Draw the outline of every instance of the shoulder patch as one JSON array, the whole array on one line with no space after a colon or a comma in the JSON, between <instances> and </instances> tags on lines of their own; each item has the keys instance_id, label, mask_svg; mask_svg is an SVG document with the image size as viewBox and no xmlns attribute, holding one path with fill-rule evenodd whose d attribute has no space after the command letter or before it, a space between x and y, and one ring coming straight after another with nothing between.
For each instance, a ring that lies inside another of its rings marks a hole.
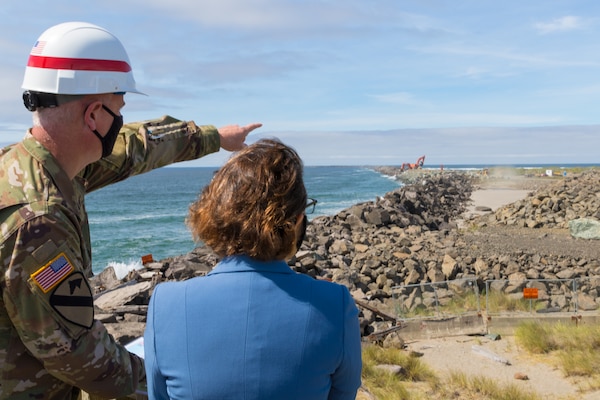
<instances>
[{"instance_id":1,"label":"shoulder patch","mask_svg":"<svg viewBox=\"0 0 600 400\"><path fill-rule=\"evenodd\" d=\"M74 270L74 268L63 252L55 258L32 274L31 273L31 278L44 293L46 293L61 282L70 273Z\"/></svg>"},{"instance_id":2,"label":"shoulder patch","mask_svg":"<svg viewBox=\"0 0 600 400\"><path fill-rule=\"evenodd\" d=\"M93 299L92 292L87 280L81 272L74 272L61 282L55 289L50 297L49 302L53 309L66 320L79 326L89 329L93 325L94 315Z\"/></svg>"}]
</instances>

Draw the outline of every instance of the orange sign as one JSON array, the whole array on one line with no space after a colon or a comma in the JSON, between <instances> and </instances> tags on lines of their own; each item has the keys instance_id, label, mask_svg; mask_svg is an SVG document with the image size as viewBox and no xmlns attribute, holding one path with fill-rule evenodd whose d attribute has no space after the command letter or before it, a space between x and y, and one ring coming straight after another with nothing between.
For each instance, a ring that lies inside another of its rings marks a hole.
<instances>
[{"instance_id":1,"label":"orange sign","mask_svg":"<svg viewBox=\"0 0 600 400\"><path fill-rule=\"evenodd\" d=\"M148 254L141 257L142 261L142 264L147 264L145 263L153 262L153 259L152 254Z\"/></svg>"},{"instance_id":2,"label":"orange sign","mask_svg":"<svg viewBox=\"0 0 600 400\"><path fill-rule=\"evenodd\" d=\"M524 288L523 291L523 295L524 299L537 299L538 297L538 289L536 288Z\"/></svg>"}]
</instances>

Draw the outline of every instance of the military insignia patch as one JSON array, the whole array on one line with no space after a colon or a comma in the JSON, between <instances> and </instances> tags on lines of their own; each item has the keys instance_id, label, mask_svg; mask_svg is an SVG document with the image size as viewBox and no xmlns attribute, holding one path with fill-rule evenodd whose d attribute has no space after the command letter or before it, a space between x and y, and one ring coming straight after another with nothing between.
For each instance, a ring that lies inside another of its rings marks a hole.
<instances>
[{"instance_id":1,"label":"military insignia patch","mask_svg":"<svg viewBox=\"0 0 600 400\"><path fill-rule=\"evenodd\" d=\"M72 323L85 328L91 328L94 319L93 298L91 289L87 281L81 272L74 272L65 279L58 285L49 298L49 302L53 309L62 317L66 320Z\"/></svg>"},{"instance_id":2,"label":"military insignia patch","mask_svg":"<svg viewBox=\"0 0 600 400\"><path fill-rule=\"evenodd\" d=\"M74 270L74 268L63 252L62 253L30 276L33 280L45 294L59 283L70 273Z\"/></svg>"}]
</instances>

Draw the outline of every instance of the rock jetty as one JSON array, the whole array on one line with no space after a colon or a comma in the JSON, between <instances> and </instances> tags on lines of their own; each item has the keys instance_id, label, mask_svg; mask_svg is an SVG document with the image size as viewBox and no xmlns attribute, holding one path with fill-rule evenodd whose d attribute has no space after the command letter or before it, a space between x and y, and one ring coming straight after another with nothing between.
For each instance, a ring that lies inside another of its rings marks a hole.
<instances>
[{"instance_id":1,"label":"rock jetty","mask_svg":"<svg viewBox=\"0 0 600 400\"><path fill-rule=\"evenodd\" d=\"M528 280L543 278L551 283L540 282L537 287L546 299L546 307L568 309L573 304L560 281L564 279L583 279L579 285L578 307L592 310L598 307L596 300L600 295L600 247L597 242L574 239L568 235L568 221L579 218L600 218L600 171L592 170L559 179L532 192L524 199L491 212L464 220L472 191L482 186L481 177L469 173L448 171L403 173L405 185L372 201L357 204L332 216L317 217L309 224L306 239L301 249L288 264L297 272L340 283L348 287L359 307L362 333L365 338L375 337L379 333L393 332L398 325L398 300L394 298L395 287L473 278L482 291L487 280L506 281L494 287L508 293L520 293ZM108 268L92 279L95 295L96 317L104 322L120 343L126 343L143 333L148 302L154 286L163 281L188 279L207 274L219 260L208 248L198 247L188 254L145 263L143 269L131 272L122 280L117 279L112 269ZM413 298L402 306L410 309L425 304L425 300ZM393 176L398 176L392 167L379 170Z\"/></svg>"}]
</instances>

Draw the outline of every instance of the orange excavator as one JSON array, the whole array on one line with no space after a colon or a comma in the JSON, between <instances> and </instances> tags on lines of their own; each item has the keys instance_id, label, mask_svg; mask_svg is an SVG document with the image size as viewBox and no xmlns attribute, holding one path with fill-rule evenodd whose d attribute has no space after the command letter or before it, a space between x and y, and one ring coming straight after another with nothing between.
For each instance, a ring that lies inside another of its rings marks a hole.
<instances>
[{"instance_id":1,"label":"orange excavator","mask_svg":"<svg viewBox=\"0 0 600 400\"><path fill-rule=\"evenodd\" d=\"M418 169L422 168L425 159L425 155L424 155L420 157L419 157L415 163L403 163L400 169L401 172L408 170Z\"/></svg>"}]
</instances>

